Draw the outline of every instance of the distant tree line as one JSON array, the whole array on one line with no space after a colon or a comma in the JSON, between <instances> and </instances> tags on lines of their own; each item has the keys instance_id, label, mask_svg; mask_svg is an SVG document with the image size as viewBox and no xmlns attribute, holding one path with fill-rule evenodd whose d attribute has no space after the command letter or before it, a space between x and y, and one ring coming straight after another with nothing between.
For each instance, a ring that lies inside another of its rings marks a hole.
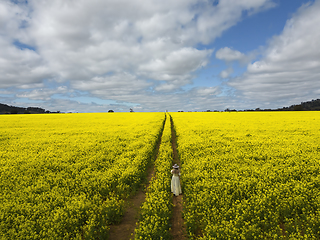
<instances>
[{"instance_id":1,"label":"distant tree line","mask_svg":"<svg viewBox=\"0 0 320 240\"><path fill-rule=\"evenodd\" d=\"M319 111L320 109L320 99L315 99L317 100L313 100L305 102L301 102L301 103L296 105L292 105L288 107L286 107L275 109L263 109L257 108L253 110L244 110L247 111Z\"/></svg>"},{"instance_id":2,"label":"distant tree line","mask_svg":"<svg viewBox=\"0 0 320 240\"><path fill-rule=\"evenodd\" d=\"M5 104L1 104L0 102L0 114L35 114L52 113L60 113L60 111L54 112L47 111L44 109L37 107L27 107L27 108L11 106Z\"/></svg>"},{"instance_id":3,"label":"distant tree line","mask_svg":"<svg viewBox=\"0 0 320 240\"><path fill-rule=\"evenodd\" d=\"M227 112L248 111L320 111L320 99L315 99L317 100L313 100L306 102L301 102L300 104L296 105L292 105L288 107L286 107L275 109L259 109L261 108L242 110L230 109L228 108L223 111ZM4 104L0 104L0 114L33 114L38 113L36 114L42 113L40 114L47 113L60 113L60 111L54 112L49 111L38 107L29 107L27 108L11 106ZM208 110L205 112L218 112L220 111L214 110ZM130 112L134 112L132 108L130 108ZM109 110L108 112L114 112L113 110ZM177 111L180 112L184 112L182 111Z\"/></svg>"},{"instance_id":4,"label":"distant tree line","mask_svg":"<svg viewBox=\"0 0 320 240\"><path fill-rule=\"evenodd\" d=\"M297 105L293 105L286 109L285 107L284 110L303 111L319 111L320 109L320 99L315 99L317 100L313 100L306 102L301 102L301 104Z\"/></svg>"},{"instance_id":5,"label":"distant tree line","mask_svg":"<svg viewBox=\"0 0 320 240\"><path fill-rule=\"evenodd\" d=\"M242 110L230 109L228 108L223 111L226 112L236 112L241 111L241 112L264 111L320 111L320 99L315 99L317 100L313 100L306 102L301 102L300 104L296 105L292 105L288 107L286 107L275 109L263 109L259 108ZM206 110L206 112L219 112L221 111L215 110ZM177 111L180 112L185 112L183 111Z\"/></svg>"}]
</instances>

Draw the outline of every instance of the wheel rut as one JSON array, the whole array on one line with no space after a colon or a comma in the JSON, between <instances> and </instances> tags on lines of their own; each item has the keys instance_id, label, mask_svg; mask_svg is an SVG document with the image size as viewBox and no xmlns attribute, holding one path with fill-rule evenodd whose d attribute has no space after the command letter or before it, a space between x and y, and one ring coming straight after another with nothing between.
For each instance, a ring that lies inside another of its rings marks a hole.
<instances>
[{"instance_id":1,"label":"wheel rut","mask_svg":"<svg viewBox=\"0 0 320 240\"><path fill-rule=\"evenodd\" d=\"M182 195L176 196L178 197L173 196L173 212L172 223L171 234L173 239L176 240L183 240L187 239L186 228L185 230L184 220L182 216L183 206L183 192ZM173 162L176 163L180 166L181 166L177 150L176 133L175 133L173 121L171 116L170 115L171 129L172 142L173 156Z\"/></svg>"},{"instance_id":2,"label":"wheel rut","mask_svg":"<svg viewBox=\"0 0 320 240\"><path fill-rule=\"evenodd\" d=\"M118 224L114 225L110 225L109 238L113 240L125 240L134 239L134 231L137 225L135 224L138 222L140 210L140 207L145 200L146 195L144 190L147 189L152 178L154 174L154 164L147 169L147 177L144 184L140 188L136 194L132 197L126 200L127 201L127 205L122 221ZM165 119L162 128L157 144L156 149L153 156L154 162L158 155L160 145L164 127Z\"/></svg>"}]
</instances>

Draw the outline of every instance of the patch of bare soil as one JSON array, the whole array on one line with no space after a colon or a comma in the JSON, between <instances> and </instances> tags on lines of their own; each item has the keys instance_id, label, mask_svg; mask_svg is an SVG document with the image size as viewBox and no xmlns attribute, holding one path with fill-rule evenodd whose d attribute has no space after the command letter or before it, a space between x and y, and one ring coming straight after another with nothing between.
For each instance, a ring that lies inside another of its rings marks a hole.
<instances>
[{"instance_id":1,"label":"patch of bare soil","mask_svg":"<svg viewBox=\"0 0 320 240\"><path fill-rule=\"evenodd\" d=\"M127 200L127 207L124 215L122 220L119 224L110 226L110 232L109 239L114 240L125 240L134 239L134 231L136 227L136 221L137 223L139 217L140 207L141 206L145 199L145 193L142 188L131 198ZM148 187L150 181L154 173L154 171L153 167L149 169L149 170L147 178L147 186L145 187Z\"/></svg>"},{"instance_id":2,"label":"patch of bare soil","mask_svg":"<svg viewBox=\"0 0 320 240\"><path fill-rule=\"evenodd\" d=\"M114 240L125 240L134 239L134 231L137 225L138 220L140 212L140 207L145 200L146 195L144 189L147 189L152 178L154 174L154 166L152 165L148 170L147 178L146 179L145 184L143 184L139 190L134 196L127 200L127 206L122 221L118 224L114 225L110 225L109 239ZM158 154L161 141L162 133L161 131L158 141L154 155L152 159L156 159Z\"/></svg>"},{"instance_id":3,"label":"patch of bare soil","mask_svg":"<svg viewBox=\"0 0 320 240\"><path fill-rule=\"evenodd\" d=\"M174 240L183 240L187 239L186 229L184 224L184 220L182 216L183 206L183 200L182 198L183 194L182 194L178 196L173 196L173 211L172 224L171 233ZM172 119L170 119L171 121L171 125L172 143L174 163L177 163L180 167L180 162L177 151L176 140L176 135L175 133Z\"/></svg>"}]
</instances>

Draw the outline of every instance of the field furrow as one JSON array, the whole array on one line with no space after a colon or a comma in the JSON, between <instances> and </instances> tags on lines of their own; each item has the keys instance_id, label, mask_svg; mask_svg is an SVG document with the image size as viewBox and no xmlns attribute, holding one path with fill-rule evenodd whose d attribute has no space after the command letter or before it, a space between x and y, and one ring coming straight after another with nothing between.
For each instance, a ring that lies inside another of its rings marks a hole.
<instances>
[{"instance_id":1,"label":"field furrow","mask_svg":"<svg viewBox=\"0 0 320 240\"><path fill-rule=\"evenodd\" d=\"M172 214L172 196L170 188L171 180L171 175L170 171L172 166L172 157L171 136L170 119L168 115L167 115L158 155L155 164L155 174L151 181L146 193L146 198L143 204L142 203L139 223L137 228L135 231L135 239L141 239L145 240L150 239L170 239L170 221Z\"/></svg>"}]
</instances>

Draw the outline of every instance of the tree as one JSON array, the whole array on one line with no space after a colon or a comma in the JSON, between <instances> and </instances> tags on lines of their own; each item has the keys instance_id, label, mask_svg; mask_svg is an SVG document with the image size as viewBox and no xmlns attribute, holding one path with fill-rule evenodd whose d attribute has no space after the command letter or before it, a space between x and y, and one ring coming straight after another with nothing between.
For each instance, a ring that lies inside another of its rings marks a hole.
<instances>
[{"instance_id":1,"label":"tree","mask_svg":"<svg viewBox=\"0 0 320 240\"><path fill-rule=\"evenodd\" d=\"M134 112L132 108L130 108L130 112Z\"/></svg>"},{"instance_id":2,"label":"tree","mask_svg":"<svg viewBox=\"0 0 320 240\"><path fill-rule=\"evenodd\" d=\"M13 109L9 112L12 114L18 114L18 110L17 109Z\"/></svg>"},{"instance_id":3,"label":"tree","mask_svg":"<svg viewBox=\"0 0 320 240\"><path fill-rule=\"evenodd\" d=\"M293 109L295 111L302 111L303 110L303 106L301 105L295 105Z\"/></svg>"},{"instance_id":4,"label":"tree","mask_svg":"<svg viewBox=\"0 0 320 240\"><path fill-rule=\"evenodd\" d=\"M107 111L110 113L111 113L115 112L112 110Z\"/></svg>"}]
</instances>

